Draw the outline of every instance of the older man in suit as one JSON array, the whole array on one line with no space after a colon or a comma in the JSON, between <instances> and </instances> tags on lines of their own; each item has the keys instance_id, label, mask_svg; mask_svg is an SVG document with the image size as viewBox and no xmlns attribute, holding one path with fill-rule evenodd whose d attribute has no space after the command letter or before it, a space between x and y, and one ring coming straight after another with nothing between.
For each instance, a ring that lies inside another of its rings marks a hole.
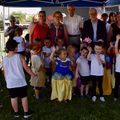
<instances>
[{"instance_id":1,"label":"older man in suit","mask_svg":"<svg viewBox=\"0 0 120 120\"><path fill-rule=\"evenodd\" d=\"M89 37L92 41L94 43L98 41L100 39L102 39L104 42L105 46L107 46L107 35L105 23L97 18L97 10L95 8L91 8L89 11L90 20L89 18L88 20L84 22L82 36L83 40L84 39L87 37Z\"/></svg>"}]
</instances>

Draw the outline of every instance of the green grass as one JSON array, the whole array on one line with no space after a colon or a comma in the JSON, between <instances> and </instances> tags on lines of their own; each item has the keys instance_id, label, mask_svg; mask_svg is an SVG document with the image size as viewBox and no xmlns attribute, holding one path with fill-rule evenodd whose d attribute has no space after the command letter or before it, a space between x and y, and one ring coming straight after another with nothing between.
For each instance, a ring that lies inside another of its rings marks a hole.
<instances>
[{"instance_id":1,"label":"green grass","mask_svg":"<svg viewBox=\"0 0 120 120\"><path fill-rule=\"evenodd\" d=\"M73 97L71 102L67 103L60 103L53 101L51 101L49 100L50 96L50 90L48 89L44 89L43 91L46 97L47 98L43 101L36 101L33 96L34 92L32 88L29 85L28 90L28 95L29 105L30 109L34 111L34 112L33 116L28 120L120 120L120 101L114 102L113 101L112 96L106 96L106 101L105 103L101 103L98 99L96 103L93 103L90 99L80 100L79 97ZM1 109L0 110L0 120L15 120L12 115L11 112L10 98L9 98L7 90L5 87L5 85L4 85L0 87L4 90L1 92L0 93L0 102L1 100L3 104L3 108ZM22 113L22 110L21 103L19 100L19 106L21 114L21 117L17 120L24 120ZM0 76L1 79L2 77L2 82L4 81L3 78L3 76Z\"/></svg>"}]
</instances>

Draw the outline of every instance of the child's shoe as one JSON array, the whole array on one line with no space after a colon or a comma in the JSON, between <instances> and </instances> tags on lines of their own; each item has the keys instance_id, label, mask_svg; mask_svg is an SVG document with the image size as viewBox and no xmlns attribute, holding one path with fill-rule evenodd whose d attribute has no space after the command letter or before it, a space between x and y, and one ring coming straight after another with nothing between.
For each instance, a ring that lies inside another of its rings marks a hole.
<instances>
[{"instance_id":1,"label":"child's shoe","mask_svg":"<svg viewBox=\"0 0 120 120\"><path fill-rule=\"evenodd\" d=\"M20 116L18 112L14 112L14 116L13 114L14 118L19 118Z\"/></svg>"},{"instance_id":2,"label":"child's shoe","mask_svg":"<svg viewBox=\"0 0 120 120\"><path fill-rule=\"evenodd\" d=\"M30 112L24 112L24 118L26 118L26 119L32 116L32 113Z\"/></svg>"},{"instance_id":3,"label":"child's shoe","mask_svg":"<svg viewBox=\"0 0 120 120\"><path fill-rule=\"evenodd\" d=\"M92 99L93 102L96 102L97 97L95 96L93 96Z\"/></svg>"},{"instance_id":4,"label":"child's shoe","mask_svg":"<svg viewBox=\"0 0 120 120\"><path fill-rule=\"evenodd\" d=\"M100 101L103 102L105 102L105 98L104 97L100 97Z\"/></svg>"},{"instance_id":5,"label":"child's shoe","mask_svg":"<svg viewBox=\"0 0 120 120\"><path fill-rule=\"evenodd\" d=\"M116 102L118 99L116 98L112 99Z\"/></svg>"}]
</instances>

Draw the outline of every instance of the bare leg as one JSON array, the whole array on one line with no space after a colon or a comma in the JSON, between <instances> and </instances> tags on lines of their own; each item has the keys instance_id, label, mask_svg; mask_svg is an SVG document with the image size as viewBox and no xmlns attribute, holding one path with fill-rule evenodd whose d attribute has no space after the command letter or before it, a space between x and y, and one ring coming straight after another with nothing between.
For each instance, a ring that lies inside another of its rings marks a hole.
<instances>
[{"instance_id":1,"label":"bare leg","mask_svg":"<svg viewBox=\"0 0 120 120\"><path fill-rule=\"evenodd\" d=\"M24 112L28 112L28 102L27 97L23 97L25 98L22 98L22 105Z\"/></svg>"},{"instance_id":2,"label":"bare leg","mask_svg":"<svg viewBox=\"0 0 120 120\"><path fill-rule=\"evenodd\" d=\"M85 95L88 95L89 87L89 85L86 85L85 90Z\"/></svg>"},{"instance_id":3,"label":"bare leg","mask_svg":"<svg viewBox=\"0 0 120 120\"><path fill-rule=\"evenodd\" d=\"M18 98L17 97L15 98L11 98L11 104L14 111L14 112L18 112Z\"/></svg>"},{"instance_id":4,"label":"bare leg","mask_svg":"<svg viewBox=\"0 0 120 120\"><path fill-rule=\"evenodd\" d=\"M35 95L36 99L39 99L40 91L41 90L35 89Z\"/></svg>"},{"instance_id":5,"label":"bare leg","mask_svg":"<svg viewBox=\"0 0 120 120\"><path fill-rule=\"evenodd\" d=\"M84 89L84 85L81 85L80 90L81 96L83 96Z\"/></svg>"}]
</instances>

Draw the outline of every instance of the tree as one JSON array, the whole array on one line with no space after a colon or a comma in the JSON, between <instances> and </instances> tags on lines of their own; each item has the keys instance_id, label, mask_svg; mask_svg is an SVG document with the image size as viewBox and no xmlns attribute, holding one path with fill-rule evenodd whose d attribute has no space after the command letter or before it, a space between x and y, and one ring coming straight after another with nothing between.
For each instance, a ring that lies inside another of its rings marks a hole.
<instances>
[{"instance_id":1,"label":"tree","mask_svg":"<svg viewBox=\"0 0 120 120\"><path fill-rule=\"evenodd\" d=\"M24 13L20 12L14 12L10 15L14 15L12 16L17 17L15 18L21 22L19 23L25 23L26 21L26 15Z\"/></svg>"}]
</instances>

